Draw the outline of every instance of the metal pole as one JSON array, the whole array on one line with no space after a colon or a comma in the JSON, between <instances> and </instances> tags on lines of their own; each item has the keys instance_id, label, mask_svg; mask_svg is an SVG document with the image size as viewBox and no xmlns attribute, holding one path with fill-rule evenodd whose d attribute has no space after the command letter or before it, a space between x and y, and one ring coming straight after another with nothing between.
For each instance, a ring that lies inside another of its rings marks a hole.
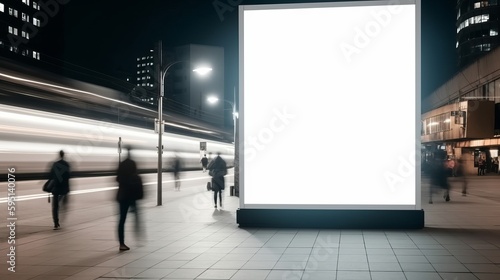
<instances>
[{"instance_id":1,"label":"metal pole","mask_svg":"<svg viewBox=\"0 0 500 280\"><path fill-rule=\"evenodd\" d=\"M155 67L159 70L158 82L159 86L158 107L158 169L157 174L158 172L157 189L157 206L162 206L162 154L163 152L162 141L163 125L162 110L164 91L164 85L162 69L162 43L163 42L159 41L158 46L158 55L159 65Z\"/></svg>"},{"instance_id":2,"label":"metal pole","mask_svg":"<svg viewBox=\"0 0 500 280\"><path fill-rule=\"evenodd\" d=\"M236 105L236 86L234 87L233 96L233 115L234 145L234 184L235 192L235 194L237 189L239 195L239 137L237 137L237 126Z\"/></svg>"}]
</instances>

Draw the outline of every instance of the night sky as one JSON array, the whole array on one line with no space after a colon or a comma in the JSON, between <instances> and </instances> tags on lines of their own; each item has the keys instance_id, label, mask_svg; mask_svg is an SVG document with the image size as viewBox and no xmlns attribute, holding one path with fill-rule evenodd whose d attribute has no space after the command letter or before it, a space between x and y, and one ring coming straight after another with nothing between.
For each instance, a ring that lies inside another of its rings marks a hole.
<instances>
[{"instance_id":1,"label":"night sky","mask_svg":"<svg viewBox=\"0 0 500 280\"><path fill-rule=\"evenodd\" d=\"M44 41L51 41L50 47L42 51L43 54L101 73L122 78L128 73L133 76L135 69L135 58L153 46L161 38L164 46L168 48L191 43L221 46L225 48L226 72L226 95L231 95L232 84L237 83L238 55L238 9L230 4L238 3L243 5L308 2L330 2L332 1L225 0L130 0L126 1L110 0L72 0L63 6L60 11L44 28ZM422 95L426 96L454 75L457 70L457 57L455 47L456 20L455 13L456 0L422 0ZM213 3L228 9L223 12L217 11Z\"/></svg>"}]
</instances>

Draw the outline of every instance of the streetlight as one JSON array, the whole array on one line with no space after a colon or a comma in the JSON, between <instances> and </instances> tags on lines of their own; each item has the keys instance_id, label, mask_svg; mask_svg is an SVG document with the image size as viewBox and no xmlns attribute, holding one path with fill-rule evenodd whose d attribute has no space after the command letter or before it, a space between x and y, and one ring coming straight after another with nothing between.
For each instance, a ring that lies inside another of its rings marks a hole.
<instances>
[{"instance_id":1,"label":"streetlight","mask_svg":"<svg viewBox=\"0 0 500 280\"><path fill-rule=\"evenodd\" d=\"M239 192L239 146L237 136L237 125L238 113L236 110L236 88L234 88L233 97L233 102L223 99L223 101L231 105L232 110L233 124L233 131L234 153L234 183L235 193L237 189ZM207 96L207 102L211 104L215 104L219 101L218 97L214 95Z\"/></svg>"},{"instance_id":2,"label":"streetlight","mask_svg":"<svg viewBox=\"0 0 500 280\"><path fill-rule=\"evenodd\" d=\"M175 65L187 61L175 61L170 63L166 65L163 65L162 56L162 43L163 42L159 41L158 46L158 60L159 62L156 69L158 69L159 86L158 105L158 121L157 119L158 127L158 162L157 195L157 206L162 205L162 152L163 154L162 136L164 124L163 117L163 108L164 86L164 80L168 71L171 67ZM193 72L197 73L200 75L205 75L212 71L212 68L206 67L201 67L193 70Z\"/></svg>"}]
</instances>

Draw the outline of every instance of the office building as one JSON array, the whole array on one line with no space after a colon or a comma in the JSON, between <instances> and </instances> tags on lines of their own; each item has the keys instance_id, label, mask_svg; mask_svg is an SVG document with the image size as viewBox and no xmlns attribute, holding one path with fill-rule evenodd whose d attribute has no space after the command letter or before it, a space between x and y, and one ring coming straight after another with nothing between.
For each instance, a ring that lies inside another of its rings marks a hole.
<instances>
[{"instance_id":1,"label":"office building","mask_svg":"<svg viewBox=\"0 0 500 280\"><path fill-rule=\"evenodd\" d=\"M456 8L457 14L457 23L456 21L457 33L456 38L457 40L456 45L458 56L458 61L459 67L464 67L470 64L480 57L493 49L500 44L499 30L500 24L500 8L498 0L479 1L477 0L458 0Z\"/></svg>"},{"instance_id":2,"label":"office building","mask_svg":"<svg viewBox=\"0 0 500 280\"><path fill-rule=\"evenodd\" d=\"M11 57L23 56L35 60L40 60L40 52L33 46L32 41L33 37L37 35L41 27L41 15L43 14L39 1L29 0L0 0L0 50L4 56Z\"/></svg>"}]
</instances>

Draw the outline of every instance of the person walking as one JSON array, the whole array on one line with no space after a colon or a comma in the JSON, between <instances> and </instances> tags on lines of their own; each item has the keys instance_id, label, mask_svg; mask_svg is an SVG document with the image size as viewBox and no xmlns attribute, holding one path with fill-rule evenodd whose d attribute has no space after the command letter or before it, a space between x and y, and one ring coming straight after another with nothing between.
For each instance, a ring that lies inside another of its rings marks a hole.
<instances>
[{"instance_id":1,"label":"person walking","mask_svg":"<svg viewBox=\"0 0 500 280\"><path fill-rule=\"evenodd\" d=\"M180 173L182 168L182 164L180 159L178 155L175 155L174 160L173 158L172 166L175 184L175 189L176 191L180 191L180 187L181 183L180 178Z\"/></svg>"},{"instance_id":2,"label":"person walking","mask_svg":"<svg viewBox=\"0 0 500 280\"><path fill-rule=\"evenodd\" d=\"M128 151L127 158L119 164L117 174L116 180L118 183L118 189L116 199L119 204L119 219L118 228L119 250L122 251L131 249L125 244L125 239L124 232L125 222L129 208L135 213L135 226L136 232L140 232L139 208L138 210L137 200L142 199L144 195L142 180L138 174L136 162L131 157L131 152L132 148L127 146Z\"/></svg>"},{"instance_id":3,"label":"person walking","mask_svg":"<svg viewBox=\"0 0 500 280\"><path fill-rule=\"evenodd\" d=\"M436 153L436 157L433 165L430 183L429 200L429 204L433 204L433 193L438 189L443 189L443 197L446 202L450 201L448 177L446 163L443 158L439 153Z\"/></svg>"},{"instance_id":4,"label":"person walking","mask_svg":"<svg viewBox=\"0 0 500 280\"><path fill-rule=\"evenodd\" d=\"M204 155L200 161L202 165L203 171L204 172L206 172L207 167L208 163L208 159L205 153Z\"/></svg>"},{"instance_id":5,"label":"person walking","mask_svg":"<svg viewBox=\"0 0 500 280\"><path fill-rule=\"evenodd\" d=\"M70 178L70 166L68 162L63 159L65 154L62 149L59 153L60 159L52 164L50 171L49 178L49 182L51 179L53 184L52 196L53 194L52 203L52 214L54 226L54 230L60 229L59 216L59 211L61 204L67 208L68 202L68 198L67 196L70 190L69 180Z\"/></svg>"},{"instance_id":6,"label":"person walking","mask_svg":"<svg viewBox=\"0 0 500 280\"><path fill-rule=\"evenodd\" d=\"M219 197L219 204L222 209L222 191L225 187L224 177L227 173L227 166L225 161L220 157L220 153L217 153L217 156L208 164L209 175L212 176L212 189L214 192L214 208L217 208L217 194Z\"/></svg>"},{"instance_id":7,"label":"person walking","mask_svg":"<svg viewBox=\"0 0 500 280\"><path fill-rule=\"evenodd\" d=\"M466 196L467 195L468 181L467 175L466 173L464 164L465 164L464 160L461 158L460 158L457 163L457 175L459 178L462 185L462 196Z\"/></svg>"},{"instance_id":8,"label":"person walking","mask_svg":"<svg viewBox=\"0 0 500 280\"><path fill-rule=\"evenodd\" d=\"M485 173L485 162L482 156L481 154L478 160L478 176L486 174Z\"/></svg>"}]
</instances>

